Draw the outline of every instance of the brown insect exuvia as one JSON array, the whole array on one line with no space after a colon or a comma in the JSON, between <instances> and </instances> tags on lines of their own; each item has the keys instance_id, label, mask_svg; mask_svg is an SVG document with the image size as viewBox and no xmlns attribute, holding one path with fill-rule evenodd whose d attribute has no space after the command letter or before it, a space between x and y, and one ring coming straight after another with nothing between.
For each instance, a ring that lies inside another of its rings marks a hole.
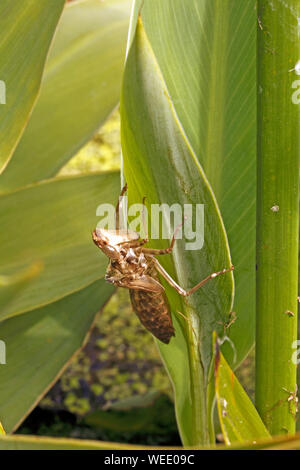
<instances>
[{"instance_id":1,"label":"brown insect exuvia","mask_svg":"<svg viewBox=\"0 0 300 470\"><path fill-rule=\"evenodd\" d=\"M105 279L119 287L129 288L133 309L146 329L162 342L168 344L172 336L175 336L175 331L173 326L169 304L164 289L159 280L159 273L181 296L189 296L201 287L209 280L233 270L234 266L211 274L191 289L187 291L180 287L170 276L159 263L155 256L171 253L175 243L176 229L169 247L165 249L157 249L145 248L144 245L148 242L148 238L140 239L140 235L133 231L119 228L119 200L116 209L116 230L97 229L93 231L92 237L94 242L110 260L106 273ZM124 195L127 189L126 184L121 193L120 197Z\"/></svg>"}]
</instances>

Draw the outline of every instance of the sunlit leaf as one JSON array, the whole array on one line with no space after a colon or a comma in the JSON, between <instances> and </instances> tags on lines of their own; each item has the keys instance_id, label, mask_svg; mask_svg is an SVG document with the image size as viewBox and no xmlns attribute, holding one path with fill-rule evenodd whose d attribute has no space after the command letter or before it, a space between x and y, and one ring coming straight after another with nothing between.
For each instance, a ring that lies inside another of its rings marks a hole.
<instances>
[{"instance_id":1,"label":"sunlit leaf","mask_svg":"<svg viewBox=\"0 0 300 470\"><path fill-rule=\"evenodd\" d=\"M46 66L40 95L27 128L5 172L0 179L0 192L28 184L54 175L83 144L88 141L119 102L120 92L131 0L85 0L68 4L62 16Z\"/></svg>"},{"instance_id":2,"label":"sunlit leaf","mask_svg":"<svg viewBox=\"0 0 300 470\"><path fill-rule=\"evenodd\" d=\"M215 343L215 386L217 401L218 413L221 426L225 441L229 445L239 442L247 442L251 441L255 444L258 440L269 437L270 435L266 428L253 404L229 366L220 350L219 342L216 338Z\"/></svg>"},{"instance_id":3,"label":"sunlit leaf","mask_svg":"<svg viewBox=\"0 0 300 470\"><path fill-rule=\"evenodd\" d=\"M2 312L16 297L37 275L39 275L42 269L42 265L40 263L36 263L31 266L23 271L14 275L10 276L0 276L0 312Z\"/></svg>"},{"instance_id":4,"label":"sunlit leaf","mask_svg":"<svg viewBox=\"0 0 300 470\"><path fill-rule=\"evenodd\" d=\"M0 424L0 435L5 435L6 434L4 429L1 423Z\"/></svg>"},{"instance_id":5,"label":"sunlit leaf","mask_svg":"<svg viewBox=\"0 0 300 470\"><path fill-rule=\"evenodd\" d=\"M91 234L100 218L96 216L97 206L103 203L115 203L118 197L119 189L119 172L108 173L49 180L43 183L34 185L0 197L0 226L6 229L0 231L0 254L2 275L14 275L35 261L40 260L43 264L41 275L28 284L10 304L0 312L0 320L34 309L59 299L87 286L96 280L103 278L107 263L107 258L93 245Z\"/></svg>"},{"instance_id":6,"label":"sunlit leaf","mask_svg":"<svg viewBox=\"0 0 300 470\"><path fill-rule=\"evenodd\" d=\"M0 0L0 29L1 33L0 50L0 174L6 166L14 150L23 131L37 96L39 89L47 53L58 21L64 5L64 0L29 0L25 2L6 0Z\"/></svg>"}]
</instances>

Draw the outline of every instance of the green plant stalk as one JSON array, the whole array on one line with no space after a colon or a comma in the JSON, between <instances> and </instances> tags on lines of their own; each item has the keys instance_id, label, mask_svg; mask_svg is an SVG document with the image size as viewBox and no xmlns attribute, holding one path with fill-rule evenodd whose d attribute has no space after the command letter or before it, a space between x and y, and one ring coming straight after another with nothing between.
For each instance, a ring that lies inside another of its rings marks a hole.
<instances>
[{"instance_id":1,"label":"green plant stalk","mask_svg":"<svg viewBox=\"0 0 300 470\"><path fill-rule=\"evenodd\" d=\"M194 434L197 440L197 445L213 445L215 442L213 433L210 424L210 416L211 410L208 403L208 393L204 370L203 369L199 347L200 339L200 328L199 319L191 310L190 312L189 318L190 322L187 329L187 333L189 341L189 356L191 380L191 398L194 404L194 412L195 412L193 424L194 428Z\"/></svg>"},{"instance_id":2,"label":"green plant stalk","mask_svg":"<svg viewBox=\"0 0 300 470\"><path fill-rule=\"evenodd\" d=\"M295 423L296 403L292 394L296 392L296 365L292 359L294 350L292 346L297 334L298 235L299 216L298 211L299 192L298 183L299 161L299 135L300 131L299 106L295 87L299 89L300 83L295 66L300 58L300 41L299 30L300 6L299 0L272 0L258 0L258 69L257 86L258 108L257 219L257 320L256 353L256 406L270 433L274 435L295 432Z\"/></svg>"}]
</instances>

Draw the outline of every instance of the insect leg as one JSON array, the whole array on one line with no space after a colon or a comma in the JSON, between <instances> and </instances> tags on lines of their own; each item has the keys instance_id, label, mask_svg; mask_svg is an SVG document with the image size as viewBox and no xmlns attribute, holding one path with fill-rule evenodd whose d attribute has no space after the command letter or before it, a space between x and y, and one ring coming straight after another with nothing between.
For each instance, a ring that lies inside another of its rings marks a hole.
<instances>
[{"instance_id":1,"label":"insect leg","mask_svg":"<svg viewBox=\"0 0 300 470\"><path fill-rule=\"evenodd\" d=\"M146 229L145 216L144 207L145 207L144 205L146 197L144 197L143 200L142 204L143 204L142 216L143 226L144 226L145 238L141 240L134 240L129 242L124 242L124 244L126 243L126 247L131 248L137 248L144 245L144 244L148 243L149 239L148 235L148 231Z\"/></svg>"},{"instance_id":2,"label":"insect leg","mask_svg":"<svg viewBox=\"0 0 300 470\"><path fill-rule=\"evenodd\" d=\"M130 241L122 242L117 245L122 246L123 246L127 248L139 248L139 247L144 245L145 244L150 240L147 239L144 239L140 240L134 240Z\"/></svg>"},{"instance_id":3,"label":"insect leg","mask_svg":"<svg viewBox=\"0 0 300 470\"><path fill-rule=\"evenodd\" d=\"M120 228L120 213L119 215L120 207L120 200L124 195L127 190L127 182L124 187L122 189L116 206L115 213L115 222L116 230L119 230Z\"/></svg>"},{"instance_id":4,"label":"insect leg","mask_svg":"<svg viewBox=\"0 0 300 470\"><path fill-rule=\"evenodd\" d=\"M222 270L223 271L215 272L213 273L208 276L191 289L187 291L185 290L176 283L173 278L172 278L155 258L153 258L154 265L156 269L174 289L181 295L185 297L186 297L192 294L209 281L209 280L214 278L218 276L229 272L233 270L234 268L232 265L231 268Z\"/></svg>"},{"instance_id":5,"label":"insect leg","mask_svg":"<svg viewBox=\"0 0 300 470\"><path fill-rule=\"evenodd\" d=\"M170 246L167 248L163 249L159 249L145 248L141 250L144 254L152 255L156 255L169 254L171 253L174 247L176 239L176 236L181 227L183 226L184 222L180 224L176 227L176 228L173 235Z\"/></svg>"}]
</instances>

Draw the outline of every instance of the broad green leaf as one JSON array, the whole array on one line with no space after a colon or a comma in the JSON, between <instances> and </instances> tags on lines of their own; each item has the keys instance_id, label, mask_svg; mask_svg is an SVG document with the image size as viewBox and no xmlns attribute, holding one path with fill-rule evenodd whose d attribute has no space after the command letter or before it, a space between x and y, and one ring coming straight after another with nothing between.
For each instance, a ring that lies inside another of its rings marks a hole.
<instances>
[{"instance_id":1,"label":"broad green leaf","mask_svg":"<svg viewBox=\"0 0 300 470\"><path fill-rule=\"evenodd\" d=\"M6 432L10 432L17 427L57 379L74 353L81 347L87 335L96 314L101 308L112 293L113 287L101 280L94 283L82 290L48 306L33 311L25 315L18 316L7 320L1 323L1 339L5 342L7 350L7 364L0 367L0 417Z\"/></svg>"},{"instance_id":2,"label":"broad green leaf","mask_svg":"<svg viewBox=\"0 0 300 470\"><path fill-rule=\"evenodd\" d=\"M220 350L218 339L215 340L215 387L218 413L222 431L226 444L229 445L239 442L251 441L255 443L260 439L271 437L253 404L229 366Z\"/></svg>"},{"instance_id":3,"label":"broad green leaf","mask_svg":"<svg viewBox=\"0 0 300 470\"><path fill-rule=\"evenodd\" d=\"M40 263L36 263L23 271L12 276L0 276L0 312L9 305L23 289L38 275L39 275L42 269L42 265Z\"/></svg>"},{"instance_id":4,"label":"broad green leaf","mask_svg":"<svg viewBox=\"0 0 300 470\"><path fill-rule=\"evenodd\" d=\"M195 204L205 204L205 243L201 250L185 250L185 241L177 240L173 256L160 257L160 261L171 275L185 288L190 288L215 271L230 267L231 263L226 237L220 214L212 191L190 144L183 130L166 87L164 80L140 19L137 28L135 37L127 59L121 101L121 135L125 166L125 174L128 185L130 203L142 202L143 195L147 197L147 206L156 203L179 204L183 208L185 204L191 204L195 223ZM206 393L205 384L211 359L211 344L212 330L216 325L222 334L232 305L233 287L233 278L230 272L211 281L185 301L171 288L167 287L167 294L171 304L176 331L176 336L169 345L158 344L175 389L178 422L184 445L201 444L208 442ZM152 246L167 246L168 241L155 241Z\"/></svg>"},{"instance_id":5,"label":"broad green leaf","mask_svg":"<svg viewBox=\"0 0 300 470\"><path fill-rule=\"evenodd\" d=\"M9 160L25 127L38 93L47 53L58 21L64 5L64 0L46 0L42 2L38 0L29 0L25 2L6 0L0 0L0 29L1 33L0 50L0 173L2 172Z\"/></svg>"},{"instance_id":6,"label":"broad green leaf","mask_svg":"<svg viewBox=\"0 0 300 470\"><path fill-rule=\"evenodd\" d=\"M40 95L27 128L5 172L0 179L0 192L53 176L83 144L87 142L119 102L122 72L124 66L126 39L130 10L130 0L107 0L103 2L96 0L85 0L68 4L62 16L46 66Z\"/></svg>"},{"instance_id":7,"label":"broad green leaf","mask_svg":"<svg viewBox=\"0 0 300 470\"><path fill-rule=\"evenodd\" d=\"M256 40L257 20L256 1L226 0L136 0L135 16L142 5L141 11L145 29L164 78L171 99L183 128L215 194L225 225L235 271L235 299L233 309L238 319L227 332L235 346L237 358L235 366L242 360L254 343L255 307L255 242L256 156ZM230 344L225 342L223 351L232 365L235 355Z\"/></svg>"},{"instance_id":8,"label":"broad green leaf","mask_svg":"<svg viewBox=\"0 0 300 470\"><path fill-rule=\"evenodd\" d=\"M116 203L119 191L119 172L66 178L60 178L33 185L21 190L0 196L0 226L6 228L0 231L0 245L1 275L13 275L35 261L41 261L44 267L40 276L27 285L17 297L5 308L0 313L1 320L36 308L57 300L82 288L103 277L107 264L107 259L92 243L91 233L100 219L96 215L97 206L103 203Z\"/></svg>"}]
</instances>

